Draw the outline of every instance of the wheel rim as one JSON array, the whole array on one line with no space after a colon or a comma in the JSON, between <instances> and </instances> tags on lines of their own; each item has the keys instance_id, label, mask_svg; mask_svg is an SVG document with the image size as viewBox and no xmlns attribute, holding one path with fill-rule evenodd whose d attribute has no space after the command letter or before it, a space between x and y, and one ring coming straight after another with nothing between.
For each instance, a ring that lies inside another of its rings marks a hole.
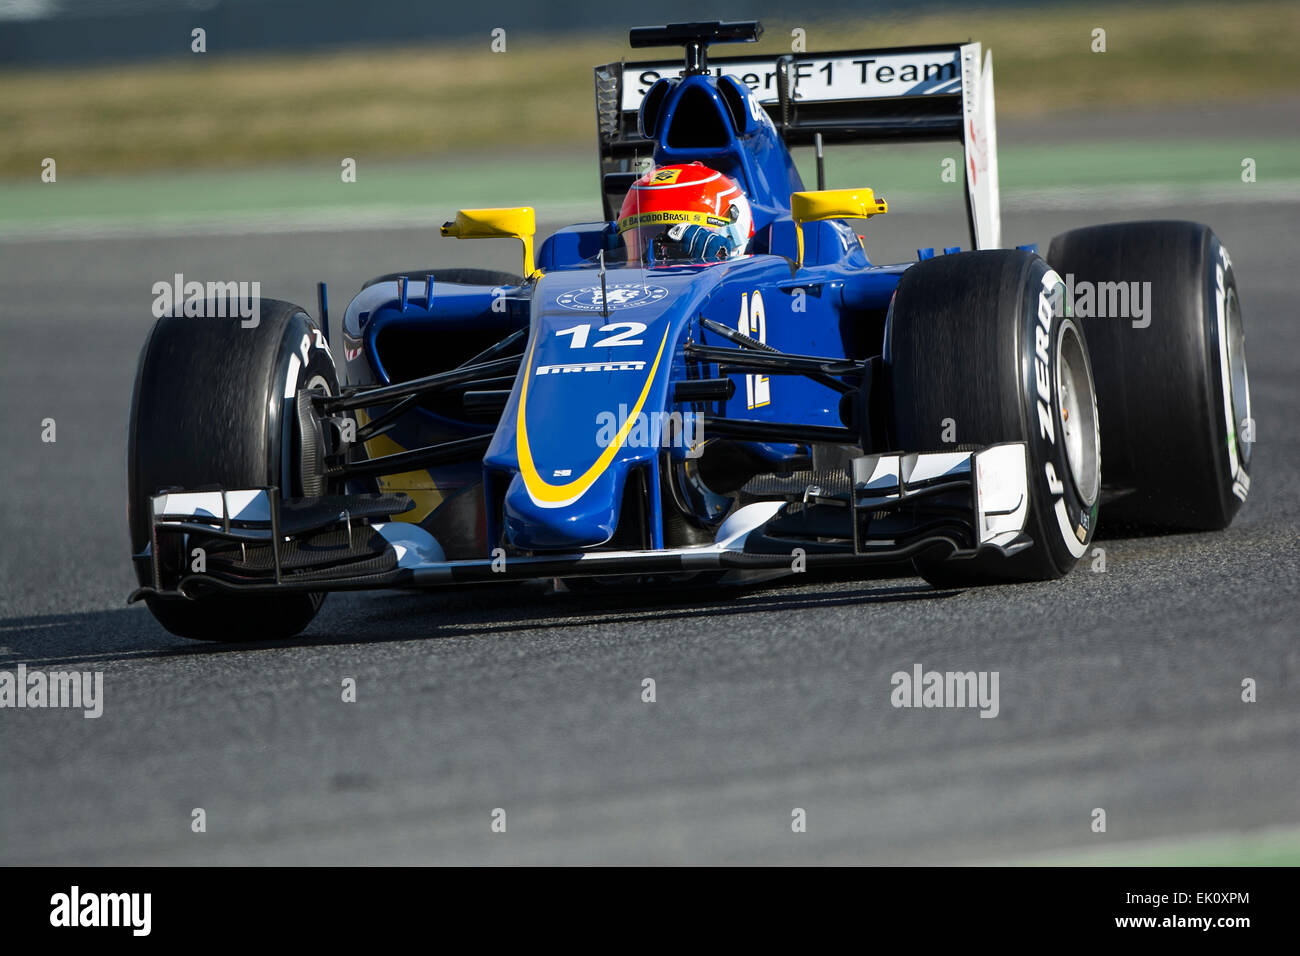
<instances>
[{"instance_id":1,"label":"wheel rim","mask_svg":"<svg viewBox=\"0 0 1300 956\"><path fill-rule=\"evenodd\" d=\"M1100 437L1094 384L1084 344L1075 325L1067 319L1061 324L1057 347L1057 414L1070 473L1075 490L1086 507L1092 505L1097 497L1100 485Z\"/></svg>"},{"instance_id":2,"label":"wheel rim","mask_svg":"<svg viewBox=\"0 0 1300 956\"><path fill-rule=\"evenodd\" d=\"M1243 464L1249 464L1254 440L1247 368L1244 343L1244 327L1235 288L1229 289L1226 298L1226 339L1229 381L1225 384L1228 388L1233 417L1232 428L1239 458ZM1242 433L1248 431L1247 440L1242 438Z\"/></svg>"}]
</instances>

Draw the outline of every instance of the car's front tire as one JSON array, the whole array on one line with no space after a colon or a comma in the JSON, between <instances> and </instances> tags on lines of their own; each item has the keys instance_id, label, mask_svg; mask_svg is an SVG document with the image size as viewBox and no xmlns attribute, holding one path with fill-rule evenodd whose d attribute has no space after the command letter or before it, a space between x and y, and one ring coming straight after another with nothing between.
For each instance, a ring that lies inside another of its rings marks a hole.
<instances>
[{"instance_id":1,"label":"car's front tire","mask_svg":"<svg viewBox=\"0 0 1300 956\"><path fill-rule=\"evenodd\" d=\"M128 448L128 513L133 554L141 554L150 544L150 498L163 489L278 487L285 498L325 491L304 454L296 397L300 389L322 389L337 395L338 384L332 356L313 320L299 306L263 298L257 323L250 328L239 318L164 316L154 326L141 352L131 403ZM213 593L190 599L146 595L149 609L166 630L186 638L219 641L245 641L288 638L307 627L325 598L316 592L252 595ZM168 576L185 572L180 547L170 547L156 555ZM152 586L151 561L137 558L136 571L141 586ZM204 315L227 314L209 304Z\"/></svg>"},{"instance_id":2,"label":"car's front tire","mask_svg":"<svg viewBox=\"0 0 1300 956\"><path fill-rule=\"evenodd\" d=\"M1010 555L989 552L968 560L920 555L913 564L932 585L947 586L1059 578L1073 568L1087 550L1095 529L1100 482L1098 420L1088 348L1081 329L1057 308L1061 280L1039 256L1016 250L989 250L943 256L915 264L902 275L887 317L884 365L891 410L893 447L904 452L972 451L994 443L1025 442L1030 498L1025 530L1033 539L1032 546Z\"/></svg>"}]
</instances>

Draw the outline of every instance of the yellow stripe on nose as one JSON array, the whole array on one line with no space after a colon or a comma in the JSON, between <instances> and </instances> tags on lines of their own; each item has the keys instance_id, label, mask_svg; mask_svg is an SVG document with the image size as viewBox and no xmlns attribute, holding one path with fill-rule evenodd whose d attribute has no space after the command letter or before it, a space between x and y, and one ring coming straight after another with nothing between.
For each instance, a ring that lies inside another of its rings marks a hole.
<instances>
[{"instance_id":1,"label":"yellow stripe on nose","mask_svg":"<svg viewBox=\"0 0 1300 956\"><path fill-rule=\"evenodd\" d=\"M671 323L666 323L665 332L654 361L648 373L636 403L618 432L590 468L573 481L559 485L551 485L538 473L532 457L527 431L526 410L535 341L530 348L521 390L516 431L516 448L522 477L532 499L540 507L558 508L566 506L578 500L608 468L641 413L666 345Z\"/></svg>"}]
</instances>

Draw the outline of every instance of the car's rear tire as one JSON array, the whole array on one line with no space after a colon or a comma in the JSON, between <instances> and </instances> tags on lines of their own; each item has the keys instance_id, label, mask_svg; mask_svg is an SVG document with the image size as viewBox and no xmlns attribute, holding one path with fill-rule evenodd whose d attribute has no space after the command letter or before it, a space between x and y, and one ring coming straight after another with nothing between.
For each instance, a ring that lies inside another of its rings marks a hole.
<instances>
[{"instance_id":1,"label":"car's rear tire","mask_svg":"<svg viewBox=\"0 0 1300 956\"><path fill-rule=\"evenodd\" d=\"M301 441L296 399L299 389L324 389L336 395L339 387L332 357L314 321L299 306L262 298L258 323L247 329L239 318L164 316L154 325L140 355L131 404L128 449L128 512L133 554L142 554L150 540L150 498L163 489L279 487L284 498L325 492ZM313 619L325 596L316 592L254 595L216 593L185 599L145 596L150 611L168 631L186 638L219 641L246 641L287 638L301 631ZM173 574L187 557L174 548L157 556ZM136 571L141 586L152 586L151 561L137 558ZM228 314L208 303L204 316Z\"/></svg>"},{"instance_id":2,"label":"car's rear tire","mask_svg":"<svg viewBox=\"0 0 1300 956\"><path fill-rule=\"evenodd\" d=\"M907 453L967 450L1002 442L1026 442L1030 503L1025 529L1034 544L1012 555L986 553L977 558L945 560L945 555L921 555L913 562L919 574L936 586L1053 579L1068 573L1086 552L1095 528L1100 479L1097 413L1087 346L1079 327L1057 311L1053 297L1061 280L1038 255L1014 250L990 250L943 256L913 265L901 277L886 320L884 366L894 448Z\"/></svg>"},{"instance_id":3,"label":"car's rear tire","mask_svg":"<svg viewBox=\"0 0 1300 956\"><path fill-rule=\"evenodd\" d=\"M1047 260L1079 290L1095 291L1090 308L1084 309L1081 291L1074 294L1078 321L1085 329L1094 362L1101 419L1107 499L1103 509L1105 524L1157 529L1216 530L1229 525L1249 491L1253 433L1242 321L1231 260L1217 236L1206 226L1193 222L1152 221L1103 225L1070 231L1053 239ZM1130 290L1128 315L1097 317L1101 283L1124 283L1141 294L1145 315L1137 316Z\"/></svg>"}]
</instances>

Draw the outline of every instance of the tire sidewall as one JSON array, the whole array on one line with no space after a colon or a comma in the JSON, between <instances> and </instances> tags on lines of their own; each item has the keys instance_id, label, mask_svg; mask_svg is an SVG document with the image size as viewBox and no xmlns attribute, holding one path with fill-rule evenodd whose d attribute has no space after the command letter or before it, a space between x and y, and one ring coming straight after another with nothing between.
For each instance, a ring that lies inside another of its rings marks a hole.
<instances>
[{"instance_id":1,"label":"tire sidewall","mask_svg":"<svg viewBox=\"0 0 1300 956\"><path fill-rule=\"evenodd\" d=\"M1066 312L1064 280L1043 260L1036 256L1029 267L1023 287L1023 305L1016 345L1019 358L1021 409L1023 416L1020 433L1027 446L1027 476L1031 502L1030 518L1026 528L1038 546L1045 548L1058 574L1065 574L1087 553L1096 529L1099 506L1099 487L1094 485L1090 501L1084 498L1073 477L1066 449L1059 390L1062 337L1068 328L1079 337L1088 381L1093 381L1083 327ZM1100 454L1095 434L1084 436L1084 443L1091 441L1098 461ZM1097 415L1095 387L1089 389L1094 421Z\"/></svg>"},{"instance_id":2,"label":"tire sidewall","mask_svg":"<svg viewBox=\"0 0 1300 956\"><path fill-rule=\"evenodd\" d=\"M1253 458L1253 444L1243 441L1243 429L1255 427L1252 419L1248 427L1243 420L1252 418L1247 374L1246 394L1235 398L1244 401L1245 408L1235 406L1232 391L1232 371L1229 360L1228 339L1231 333L1228 322L1229 301L1235 299L1238 311L1240 306L1232 260L1225 246L1211 230L1207 230L1204 290L1210 417L1211 446L1213 450L1213 462L1225 523L1230 520L1244 502L1250 487L1250 469Z\"/></svg>"},{"instance_id":3,"label":"tire sidewall","mask_svg":"<svg viewBox=\"0 0 1300 956\"><path fill-rule=\"evenodd\" d=\"M297 412L297 394L302 389L322 387L331 395L337 395L339 391L337 372L331 351L321 331L304 312L299 311L288 319L267 389L268 401L268 412L272 417L267 429L268 443L268 462L273 463L270 470L283 497L298 497L304 494L302 477L297 452L301 442Z\"/></svg>"}]
</instances>

